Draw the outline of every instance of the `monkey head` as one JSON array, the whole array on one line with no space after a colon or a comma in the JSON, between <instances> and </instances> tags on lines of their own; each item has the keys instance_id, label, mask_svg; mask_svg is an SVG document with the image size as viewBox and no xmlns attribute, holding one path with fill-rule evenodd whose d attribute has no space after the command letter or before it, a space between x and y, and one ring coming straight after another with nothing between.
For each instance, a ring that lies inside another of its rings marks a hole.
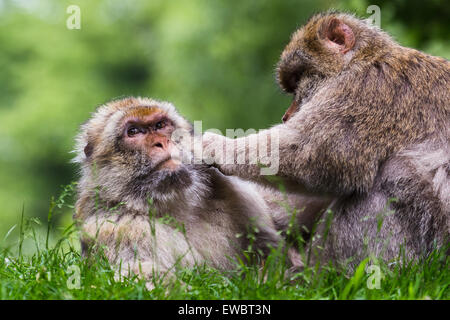
<instances>
[{"instance_id":1,"label":"monkey head","mask_svg":"<svg viewBox=\"0 0 450 320\"><path fill-rule=\"evenodd\" d=\"M318 87L328 79L333 77L344 71L348 65L356 60L360 61L364 59L353 59L358 56L363 56L366 62L370 61L371 56L382 54L384 42L389 41L392 46L392 42L389 37L375 26L370 25L366 22L347 14L333 12L315 15L302 27L293 34L289 43L283 51L277 67L277 80L281 88L286 92L294 96L293 102L282 118L285 123L300 107L304 103L308 101L310 97L316 93ZM367 41L369 38L377 41Z\"/></svg>"},{"instance_id":2,"label":"monkey head","mask_svg":"<svg viewBox=\"0 0 450 320\"><path fill-rule=\"evenodd\" d=\"M145 98L128 98L110 102L98 109L87 123L82 126L81 132L78 137L76 150L77 154L75 161L81 163L83 172L81 183L96 183L102 199L121 202L129 200L135 204L137 199L146 201L150 198L155 200L172 199L184 188L189 188L195 180L195 172L189 168L192 151L191 143L183 137L192 137L193 132L192 125L177 113L174 106L166 102L161 102ZM84 186L84 189L91 189L95 186Z\"/></svg>"}]
</instances>

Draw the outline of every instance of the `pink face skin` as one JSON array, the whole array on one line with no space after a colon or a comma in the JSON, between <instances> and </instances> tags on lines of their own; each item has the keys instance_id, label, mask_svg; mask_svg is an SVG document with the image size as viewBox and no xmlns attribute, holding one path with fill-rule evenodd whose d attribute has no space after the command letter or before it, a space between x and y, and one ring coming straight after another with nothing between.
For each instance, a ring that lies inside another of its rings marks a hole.
<instances>
[{"instance_id":1,"label":"pink face skin","mask_svg":"<svg viewBox=\"0 0 450 320\"><path fill-rule=\"evenodd\" d=\"M294 99L290 106L285 113L282 119L283 123L284 122L288 121L295 112L297 112L298 108L298 104Z\"/></svg>"},{"instance_id":2,"label":"pink face skin","mask_svg":"<svg viewBox=\"0 0 450 320\"><path fill-rule=\"evenodd\" d=\"M171 140L171 133L175 130L175 126L165 113L160 110L149 109L147 112L139 112L139 114L127 116L124 120L125 124L124 126L123 139L126 145L131 149L136 149L144 151L149 157L155 165L154 170L166 169L173 170L177 169L181 163L178 149Z\"/></svg>"}]
</instances>

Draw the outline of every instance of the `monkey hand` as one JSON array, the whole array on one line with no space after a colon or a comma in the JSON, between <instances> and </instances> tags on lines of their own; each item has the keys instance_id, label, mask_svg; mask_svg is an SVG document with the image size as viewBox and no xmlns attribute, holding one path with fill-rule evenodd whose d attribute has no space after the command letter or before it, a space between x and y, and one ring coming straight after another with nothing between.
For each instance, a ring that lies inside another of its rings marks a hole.
<instances>
[{"instance_id":1,"label":"monkey hand","mask_svg":"<svg viewBox=\"0 0 450 320\"><path fill-rule=\"evenodd\" d=\"M224 136L209 132L205 132L202 138L203 152L203 162L206 164L211 165L219 169L224 175L236 175L246 179L249 176L258 176L260 172L259 166L255 164L250 165L249 153L245 146L249 144L245 142L246 137L231 139Z\"/></svg>"},{"instance_id":2,"label":"monkey hand","mask_svg":"<svg viewBox=\"0 0 450 320\"><path fill-rule=\"evenodd\" d=\"M245 165L245 158L243 163L239 163L237 155L237 152L241 151L245 153L245 149L241 150L237 148L237 139L231 139L221 135L209 132L205 132L202 138L203 152L203 162L220 170L220 172L226 175L235 175L245 177L249 166ZM256 169L259 170L259 169L256 165Z\"/></svg>"},{"instance_id":3,"label":"monkey hand","mask_svg":"<svg viewBox=\"0 0 450 320\"><path fill-rule=\"evenodd\" d=\"M226 144L229 139L221 135L210 132L204 132L202 139L203 155L202 153L204 163L214 166L220 169L225 162L226 157L225 156Z\"/></svg>"}]
</instances>

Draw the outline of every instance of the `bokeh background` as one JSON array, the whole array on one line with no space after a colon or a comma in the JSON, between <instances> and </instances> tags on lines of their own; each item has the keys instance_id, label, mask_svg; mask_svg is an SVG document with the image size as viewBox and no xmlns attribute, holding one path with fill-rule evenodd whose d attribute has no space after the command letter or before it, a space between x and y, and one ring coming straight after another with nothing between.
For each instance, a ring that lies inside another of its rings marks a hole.
<instances>
[{"instance_id":1,"label":"bokeh background","mask_svg":"<svg viewBox=\"0 0 450 320\"><path fill-rule=\"evenodd\" d=\"M39 218L44 230L51 198L60 194L64 187L77 179L77 166L71 163L73 140L79 126L97 106L113 98L129 95L147 96L173 102L189 120L203 120L203 128L252 128L259 129L278 123L291 99L280 91L275 82L274 67L292 32L313 13L332 8L351 11L364 18L371 15L365 11L369 5L378 5L381 10L381 26L403 45L423 50L431 54L450 58L450 4L449 0L338 1L316 0L106 0L93 1L35 0L0 0L0 248L8 245L17 238L22 210L25 216ZM69 30L66 26L67 6L77 4L81 10L81 30ZM56 226L65 226L71 223L72 209L62 206L55 216Z\"/></svg>"}]
</instances>

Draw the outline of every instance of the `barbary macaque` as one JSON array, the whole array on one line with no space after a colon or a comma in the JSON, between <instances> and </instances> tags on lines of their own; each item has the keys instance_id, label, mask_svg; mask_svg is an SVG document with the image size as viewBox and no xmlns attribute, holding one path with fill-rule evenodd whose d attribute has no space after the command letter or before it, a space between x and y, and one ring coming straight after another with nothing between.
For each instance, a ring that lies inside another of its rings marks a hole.
<instances>
[{"instance_id":1,"label":"barbary macaque","mask_svg":"<svg viewBox=\"0 0 450 320\"><path fill-rule=\"evenodd\" d=\"M293 181L304 191L333 196L336 200L331 209L333 216L330 224L322 223L317 229L324 231L329 226L326 237L317 238L314 243L317 263L331 261L352 268L369 254L389 261L398 259L403 247L405 260L416 259L427 256L434 248L448 245L450 226L450 64L448 60L428 55L419 51L401 46L379 28L348 14L330 12L313 16L307 23L293 34L289 43L283 51L277 67L278 81L282 89L293 96L293 102L283 117L283 123L244 138L230 139L208 132L203 136L204 158L214 163L223 173L257 181L262 181L260 164L270 165L266 159L249 158L248 154L257 154L251 142L264 136L277 140L279 157L278 176ZM224 152L227 159L247 159L246 163L221 163Z\"/></svg>"},{"instance_id":2,"label":"barbary macaque","mask_svg":"<svg viewBox=\"0 0 450 320\"><path fill-rule=\"evenodd\" d=\"M193 129L190 123L178 114L172 104L144 98L130 97L108 103L98 108L89 121L83 125L77 139L76 160L81 166L81 177L79 181L75 218L82 230L81 243L83 254L96 253L102 249L111 264L120 268L123 275L134 273L150 280L154 274L165 274L176 266L189 267L204 264L222 270L230 270L236 267L234 257L250 263L243 251L251 252L256 256L255 261L262 260L274 249L285 247L285 243L275 226L274 220L282 232L287 230L288 213L277 201L285 199L289 205L305 210L305 217L298 219L299 223L305 223L306 217L311 216L310 210L323 210L328 203L320 198L306 198L300 196L270 192L266 192L254 184L235 177L224 176L215 168L200 164L192 163L192 141ZM289 266L294 267L298 259L294 251L289 250Z\"/></svg>"}]
</instances>

